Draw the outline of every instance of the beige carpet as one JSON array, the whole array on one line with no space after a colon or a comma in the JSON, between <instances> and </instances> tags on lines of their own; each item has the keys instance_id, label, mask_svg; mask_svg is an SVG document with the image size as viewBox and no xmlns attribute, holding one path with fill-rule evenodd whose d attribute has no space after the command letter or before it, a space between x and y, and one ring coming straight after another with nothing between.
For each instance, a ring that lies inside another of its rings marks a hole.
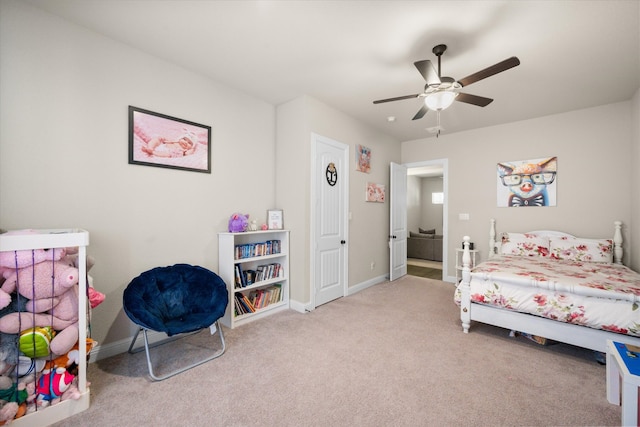
<instances>
[{"instance_id":1,"label":"beige carpet","mask_svg":"<svg viewBox=\"0 0 640 427\"><path fill-rule=\"evenodd\" d=\"M57 426L302 426L413 426L620 425L620 408L606 402L605 367L594 362L592 352L560 344L544 347L522 338L509 338L507 330L474 324L470 334L462 334L457 308L452 301L453 284L407 276L393 283L386 282L322 306L308 314L286 311L232 330L226 329L227 353L220 358L162 382L154 383L147 379L144 353L120 355L88 365L92 404L88 410L61 422ZM182 341L161 347L159 359L185 362L212 340L204 332L190 339L193 344L186 347Z\"/></svg>"}]
</instances>

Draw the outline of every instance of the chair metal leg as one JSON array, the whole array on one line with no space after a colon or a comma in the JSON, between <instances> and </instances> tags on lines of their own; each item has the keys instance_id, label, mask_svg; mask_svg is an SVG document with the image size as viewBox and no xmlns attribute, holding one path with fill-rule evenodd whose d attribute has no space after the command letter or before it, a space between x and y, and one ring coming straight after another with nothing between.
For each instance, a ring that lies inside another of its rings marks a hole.
<instances>
[{"instance_id":1,"label":"chair metal leg","mask_svg":"<svg viewBox=\"0 0 640 427\"><path fill-rule=\"evenodd\" d=\"M147 329L143 328L139 329L134 336L128 351L131 354L139 352L144 348L146 353L147 364L150 377L156 381L160 381L166 379L183 372L219 357L225 352L226 346L222 329L218 320L216 320L215 324L222 348L212 355L206 358L164 375L159 376L154 373L153 367L150 356L150 349L154 347L168 343L185 337L186 336L175 336L150 345L148 340ZM134 350L132 350L140 331L143 331L144 346ZM200 332L198 331L188 334L189 335Z\"/></svg>"}]
</instances>

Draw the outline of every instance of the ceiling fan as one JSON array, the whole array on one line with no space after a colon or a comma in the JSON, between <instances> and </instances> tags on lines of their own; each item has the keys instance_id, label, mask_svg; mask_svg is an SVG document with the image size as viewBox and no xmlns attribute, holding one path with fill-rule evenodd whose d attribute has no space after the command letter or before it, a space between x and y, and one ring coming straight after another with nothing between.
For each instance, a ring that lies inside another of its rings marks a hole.
<instances>
[{"instance_id":1,"label":"ceiling fan","mask_svg":"<svg viewBox=\"0 0 640 427\"><path fill-rule=\"evenodd\" d=\"M519 65L521 61L516 57L511 57L507 59L457 81L450 77L441 77L441 57L448 47L444 43L433 47L432 52L438 57L438 71L436 72L430 60L423 60L415 62L415 66L425 80L426 84L422 93L373 101L374 104L416 98L424 98L424 104L411 120L421 119L429 110L440 111L449 107L454 100L482 107L488 106L494 99L459 92L461 88Z\"/></svg>"}]
</instances>

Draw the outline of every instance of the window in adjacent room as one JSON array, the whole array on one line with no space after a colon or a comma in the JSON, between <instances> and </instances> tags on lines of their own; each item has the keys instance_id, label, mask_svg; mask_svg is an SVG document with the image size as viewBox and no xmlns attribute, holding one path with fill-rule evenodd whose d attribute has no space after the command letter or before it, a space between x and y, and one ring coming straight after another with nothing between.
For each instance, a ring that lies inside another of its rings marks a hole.
<instances>
[{"instance_id":1,"label":"window in adjacent room","mask_svg":"<svg viewBox=\"0 0 640 427\"><path fill-rule=\"evenodd\" d=\"M432 195L432 204L443 204L444 197L444 193L442 192L433 192Z\"/></svg>"}]
</instances>

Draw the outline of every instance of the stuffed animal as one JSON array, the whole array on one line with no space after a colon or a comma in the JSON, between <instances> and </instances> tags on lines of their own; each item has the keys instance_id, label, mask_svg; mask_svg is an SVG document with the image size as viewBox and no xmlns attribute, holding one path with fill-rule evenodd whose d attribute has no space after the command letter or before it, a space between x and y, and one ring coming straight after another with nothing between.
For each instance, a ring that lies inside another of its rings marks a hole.
<instances>
[{"instance_id":1,"label":"stuffed animal","mask_svg":"<svg viewBox=\"0 0 640 427\"><path fill-rule=\"evenodd\" d=\"M37 264L14 271L6 280L1 289L10 294L16 290L21 296L31 300L27 304L28 313L18 312L7 314L0 318L0 332L12 334L17 334L27 329L37 327L52 327L59 333L50 341L50 351L56 354L63 354L70 350L78 340L78 272L76 268L59 261L44 261Z\"/></svg>"},{"instance_id":2,"label":"stuffed animal","mask_svg":"<svg viewBox=\"0 0 640 427\"><path fill-rule=\"evenodd\" d=\"M53 327L57 332L49 344L50 352L57 355L61 355L67 353L74 345L78 340L78 314L79 310L78 305L78 286L74 285L63 294L54 299L57 303L45 313L23 312L18 312L7 314L0 318L0 332L12 334L16 334L28 329L36 327ZM28 302L28 305L39 306L43 305L39 299ZM43 287L35 287L36 298L38 298ZM47 294L51 293L50 284L44 292ZM44 303L46 303L49 298L44 298Z\"/></svg>"},{"instance_id":3,"label":"stuffed animal","mask_svg":"<svg viewBox=\"0 0 640 427\"><path fill-rule=\"evenodd\" d=\"M19 404L25 402L28 396L28 394L25 388L25 384L19 385L15 383L9 378L4 376L0 376L0 400L7 402L15 402Z\"/></svg>"},{"instance_id":4,"label":"stuffed animal","mask_svg":"<svg viewBox=\"0 0 640 427\"><path fill-rule=\"evenodd\" d=\"M41 249L0 252L0 267L5 267L11 269L22 268L36 264L46 260L53 261L58 261L67 254L65 248L57 248L55 249ZM37 234L36 230L16 230L5 233L4 236L13 235L20 235Z\"/></svg>"},{"instance_id":5,"label":"stuffed animal","mask_svg":"<svg viewBox=\"0 0 640 427\"><path fill-rule=\"evenodd\" d=\"M19 405L15 402L8 402L3 405L0 409L0 425L5 425L11 422L15 418L17 414L19 409Z\"/></svg>"},{"instance_id":6,"label":"stuffed animal","mask_svg":"<svg viewBox=\"0 0 640 427\"><path fill-rule=\"evenodd\" d=\"M37 327L24 330L20 334L18 346L21 352L28 357L33 358L39 358L48 356L50 351L50 343L56 333L51 327L46 326L44 327Z\"/></svg>"},{"instance_id":7,"label":"stuffed animal","mask_svg":"<svg viewBox=\"0 0 640 427\"><path fill-rule=\"evenodd\" d=\"M12 370L18 361L19 354L17 346L18 340L18 336L15 334L8 334L0 333L0 376Z\"/></svg>"},{"instance_id":8,"label":"stuffed animal","mask_svg":"<svg viewBox=\"0 0 640 427\"><path fill-rule=\"evenodd\" d=\"M29 397L29 392L27 389L27 384L23 382L16 384L8 377L0 376L0 402L2 402L0 409L0 425L5 425L10 423L13 419L23 415L26 408Z\"/></svg>"},{"instance_id":9,"label":"stuffed animal","mask_svg":"<svg viewBox=\"0 0 640 427\"><path fill-rule=\"evenodd\" d=\"M79 256L77 247L69 247L65 249L66 254L60 261L65 263L70 266L77 268L79 267L78 260ZM91 286L87 286L88 297L90 304L91 308L95 308L104 301L105 295L97 290ZM94 257L88 256L86 258L86 270L87 272L92 268L95 263Z\"/></svg>"},{"instance_id":10,"label":"stuffed animal","mask_svg":"<svg viewBox=\"0 0 640 427\"><path fill-rule=\"evenodd\" d=\"M102 303L105 299L105 295L102 293L94 289L93 287L89 286L87 291L88 293L88 298L90 305L92 309L96 307Z\"/></svg>"},{"instance_id":11,"label":"stuffed animal","mask_svg":"<svg viewBox=\"0 0 640 427\"><path fill-rule=\"evenodd\" d=\"M244 215L239 213L235 213L231 215L229 220L228 227L229 232L242 232L247 231L249 214Z\"/></svg>"},{"instance_id":12,"label":"stuffed animal","mask_svg":"<svg viewBox=\"0 0 640 427\"><path fill-rule=\"evenodd\" d=\"M62 397L63 393L69 389L75 377L64 368L57 368L56 370L42 375L39 380L36 389L37 398L36 398L38 406L46 407L55 399Z\"/></svg>"},{"instance_id":13,"label":"stuffed animal","mask_svg":"<svg viewBox=\"0 0 640 427\"><path fill-rule=\"evenodd\" d=\"M31 299L49 298L63 294L70 287L78 284L78 269L59 261L44 261L37 264L16 270L9 274L2 286L2 290L9 294L16 291L26 298Z\"/></svg>"},{"instance_id":14,"label":"stuffed animal","mask_svg":"<svg viewBox=\"0 0 640 427\"><path fill-rule=\"evenodd\" d=\"M44 363L44 371L45 373L61 367L66 369L73 374L77 376L77 367L80 362L80 358L79 345L76 343L70 351L56 358L48 360ZM88 361L92 349L97 345L97 341L87 337L86 342L86 356Z\"/></svg>"}]
</instances>

